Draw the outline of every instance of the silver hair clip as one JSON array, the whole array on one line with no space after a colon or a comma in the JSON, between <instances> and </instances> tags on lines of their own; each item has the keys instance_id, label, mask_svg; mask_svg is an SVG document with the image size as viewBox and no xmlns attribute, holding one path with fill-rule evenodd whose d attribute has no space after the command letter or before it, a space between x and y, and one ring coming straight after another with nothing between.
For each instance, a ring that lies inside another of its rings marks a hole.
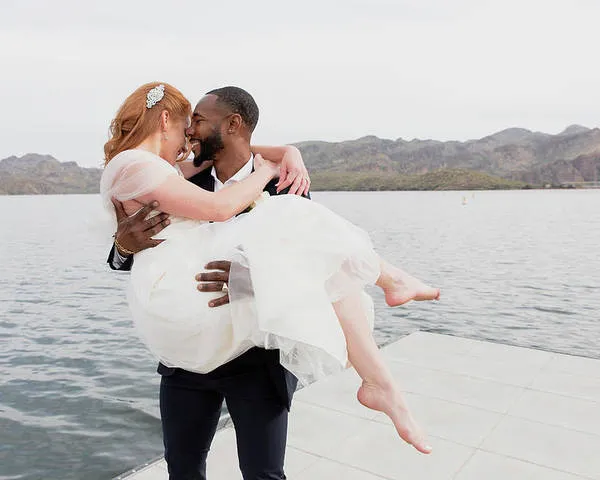
<instances>
[{"instance_id":1,"label":"silver hair clip","mask_svg":"<svg viewBox=\"0 0 600 480\"><path fill-rule=\"evenodd\" d=\"M160 84L149 91L146 96L146 107L149 109L158 103L164 96L164 90L165 88L163 84Z\"/></svg>"}]
</instances>

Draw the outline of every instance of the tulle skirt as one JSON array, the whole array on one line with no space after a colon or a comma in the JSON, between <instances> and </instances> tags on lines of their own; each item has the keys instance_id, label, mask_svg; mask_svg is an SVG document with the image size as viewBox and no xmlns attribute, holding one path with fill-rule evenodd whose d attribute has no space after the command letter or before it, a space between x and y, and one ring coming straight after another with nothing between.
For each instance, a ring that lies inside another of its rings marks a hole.
<instances>
[{"instance_id":1,"label":"tulle skirt","mask_svg":"<svg viewBox=\"0 0 600 480\"><path fill-rule=\"evenodd\" d=\"M166 240L158 246L135 255L128 292L128 299L136 327L152 353L165 365L201 373L206 373L235 358L254 346L280 350L280 363L306 384L342 369L347 363L346 341L332 304L350 295L361 295L364 317L373 325L373 304L363 287L375 282L380 272L380 263L368 236L364 231L317 203L294 195L283 195L263 200L250 212L223 223L206 223L185 219L175 219L163 232ZM232 260L229 285L230 304L215 308L208 307L208 301L223 294L200 293L196 287L195 274L204 271L204 264L214 260Z\"/></svg>"}]
</instances>

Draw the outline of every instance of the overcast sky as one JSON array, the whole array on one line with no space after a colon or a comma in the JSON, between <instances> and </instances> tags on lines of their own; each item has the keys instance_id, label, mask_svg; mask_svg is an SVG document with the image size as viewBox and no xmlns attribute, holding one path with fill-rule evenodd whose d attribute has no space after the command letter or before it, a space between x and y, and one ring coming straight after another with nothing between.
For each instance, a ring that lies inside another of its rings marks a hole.
<instances>
[{"instance_id":1,"label":"overcast sky","mask_svg":"<svg viewBox=\"0 0 600 480\"><path fill-rule=\"evenodd\" d=\"M154 80L169 82L183 91L193 104L209 89L234 84L252 92L262 111L255 137L257 143L288 143L305 140L341 141L372 134L385 138L460 140L481 137L512 125L555 134L573 123L600 127L600 41L598 35L600 0L303 0L158 1L2 0L0 6L0 94L3 114L0 118L0 158L32 152L52 154L62 161L75 161L84 166L99 166L111 118L124 98L141 84Z\"/></svg>"}]
</instances>

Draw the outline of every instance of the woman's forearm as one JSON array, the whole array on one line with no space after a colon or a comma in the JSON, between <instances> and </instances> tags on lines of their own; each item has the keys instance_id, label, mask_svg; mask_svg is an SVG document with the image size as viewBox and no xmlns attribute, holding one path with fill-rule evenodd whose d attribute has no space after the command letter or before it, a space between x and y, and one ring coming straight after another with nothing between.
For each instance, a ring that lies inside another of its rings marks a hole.
<instances>
[{"instance_id":1,"label":"woman's forearm","mask_svg":"<svg viewBox=\"0 0 600 480\"><path fill-rule=\"evenodd\" d=\"M143 203L155 200L159 202L161 211L172 215L199 220L212 221L224 221L229 219L241 212L259 196L265 186L274 176L273 169L266 167L259 168L247 178L223 189L216 193L207 191L176 175L172 175L162 184L153 191L136 199Z\"/></svg>"},{"instance_id":2,"label":"woman's forearm","mask_svg":"<svg viewBox=\"0 0 600 480\"><path fill-rule=\"evenodd\" d=\"M290 145L278 146L257 146L251 146L251 150L254 155L259 154L266 159L274 163L278 163L278 164L282 162L286 154L291 155L297 154L301 157L300 151L295 147Z\"/></svg>"},{"instance_id":3,"label":"woman's forearm","mask_svg":"<svg viewBox=\"0 0 600 480\"><path fill-rule=\"evenodd\" d=\"M204 162L198 167L194 166L193 161L184 161L178 164L178 165L184 177L188 179L197 174L203 171L208 168L212 167L212 162Z\"/></svg>"},{"instance_id":4,"label":"woman's forearm","mask_svg":"<svg viewBox=\"0 0 600 480\"><path fill-rule=\"evenodd\" d=\"M214 221L224 221L233 217L244 210L255 200L260 196L268 182L274 178L273 172L267 168L259 168L243 181L235 183L215 193L214 207L215 215L221 219Z\"/></svg>"}]
</instances>

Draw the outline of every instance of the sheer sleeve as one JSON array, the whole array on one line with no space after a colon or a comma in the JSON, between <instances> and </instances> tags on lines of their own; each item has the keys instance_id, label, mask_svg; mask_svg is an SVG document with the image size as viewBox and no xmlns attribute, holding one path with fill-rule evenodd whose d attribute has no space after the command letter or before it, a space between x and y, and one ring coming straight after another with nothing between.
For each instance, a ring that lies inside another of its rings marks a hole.
<instances>
[{"instance_id":1,"label":"sheer sleeve","mask_svg":"<svg viewBox=\"0 0 600 480\"><path fill-rule=\"evenodd\" d=\"M113 197L121 201L130 200L151 192L167 180L170 175L179 175L177 169L164 160L148 152L140 150L128 150L114 157L105 168L101 180L101 194L104 202L111 203L110 199Z\"/></svg>"},{"instance_id":2,"label":"sheer sleeve","mask_svg":"<svg viewBox=\"0 0 600 480\"><path fill-rule=\"evenodd\" d=\"M161 185L172 175L179 175L179 171L167 162L154 154L141 150L127 150L115 156L106 166L103 172L100 183L100 193L104 207L113 218L113 227L116 226L116 218L111 198L113 197L120 201L130 200L151 192Z\"/></svg>"}]
</instances>

